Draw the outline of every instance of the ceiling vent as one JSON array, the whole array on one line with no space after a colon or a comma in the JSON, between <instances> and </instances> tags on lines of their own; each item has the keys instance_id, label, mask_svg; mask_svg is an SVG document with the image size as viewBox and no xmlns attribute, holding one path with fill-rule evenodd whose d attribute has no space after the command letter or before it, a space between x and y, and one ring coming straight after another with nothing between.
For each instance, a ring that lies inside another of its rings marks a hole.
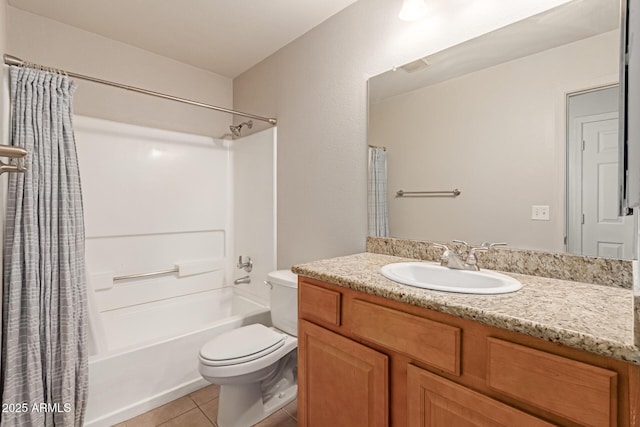
<instances>
[{"instance_id":1,"label":"ceiling vent","mask_svg":"<svg viewBox=\"0 0 640 427\"><path fill-rule=\"evenodd\" d=\"M412 73L425 69L429 66L429 64L426 58L427 57L424 57L401 66L400 68L406 72L408 73Z\"/></svg>"}]
</instances>

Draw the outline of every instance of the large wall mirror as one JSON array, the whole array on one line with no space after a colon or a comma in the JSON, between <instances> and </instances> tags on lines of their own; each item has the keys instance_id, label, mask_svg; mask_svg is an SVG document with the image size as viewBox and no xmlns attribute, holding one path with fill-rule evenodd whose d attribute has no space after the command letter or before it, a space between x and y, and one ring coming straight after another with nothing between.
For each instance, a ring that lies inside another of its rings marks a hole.
<instances>
[{"instance_id":1,"label":"large wall mirror","mask_svg":"<svg viewBox=\"0 0 640 427\"><path fill-rule=\"evenodd\" d=\"M378 75L369 80L370 201L369 206L370 235L385 235L401 238L438 241L465 240L475 244L483 242L507 242L511 247L627 259L635 258L636 222L634 216L618 217L618 128L620 40L620 0L574 0L554 9ZM387 191L386 206L375 196Z\"/></svg>"}]
</instances>

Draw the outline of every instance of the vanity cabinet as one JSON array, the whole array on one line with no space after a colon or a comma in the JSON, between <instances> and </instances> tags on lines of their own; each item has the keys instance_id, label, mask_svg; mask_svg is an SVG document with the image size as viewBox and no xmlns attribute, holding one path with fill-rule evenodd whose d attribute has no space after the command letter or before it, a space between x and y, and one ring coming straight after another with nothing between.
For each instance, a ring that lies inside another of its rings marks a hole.
<instances>
[{"instance_id":1,"label":"vanity cabinet","mask_svg":"<svg viewBox=\"0 0 640 427\"><path fill-rule=\"evenodd\" d=\"M470 426L594 426L619 426L640 427L640 366L582 351L521 334L304 277L299 277L299 425L304 427L343 426L427 426L431 427Z\"/></svg>"},{"instance_id":2,"label":"vanity cabinet","mask_svg":"<svg viewBox=\"0 0 640 427\"><path fill-rule=\"evenodd\" d=\"M301 320L299 324L299 372L304 372L304 376L299 376L299 388L306 391L299 395L300 409L298 417L307 421L302 425L317 426L383 427L388 425L388 356L306 321Z\"/></svg>"}]
</instances>

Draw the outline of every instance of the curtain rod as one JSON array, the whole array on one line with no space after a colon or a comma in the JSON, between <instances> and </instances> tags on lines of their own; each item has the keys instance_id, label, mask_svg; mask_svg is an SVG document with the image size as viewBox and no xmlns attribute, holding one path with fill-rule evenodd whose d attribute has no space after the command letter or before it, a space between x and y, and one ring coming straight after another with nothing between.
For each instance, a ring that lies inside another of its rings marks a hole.
<instances>
[{"instance_id":1,"label":"curtain rod","mask_svg":"<svg viewBox=\"0 0 640 427\"><path fill-rule=\"evenodd\" d=\"M174 101L222 112L267 122L273 125L277 125L277 119L258 116L208 104L157 92L105 80L71 72L59 69L54 69L36 64L26 62L19 58L8 54L4 54L4 62L6 65L25 66L30 66L47 70L51 70L65 74L71 77L106 85L161 98Z\"/></svg>"}]
</instances>

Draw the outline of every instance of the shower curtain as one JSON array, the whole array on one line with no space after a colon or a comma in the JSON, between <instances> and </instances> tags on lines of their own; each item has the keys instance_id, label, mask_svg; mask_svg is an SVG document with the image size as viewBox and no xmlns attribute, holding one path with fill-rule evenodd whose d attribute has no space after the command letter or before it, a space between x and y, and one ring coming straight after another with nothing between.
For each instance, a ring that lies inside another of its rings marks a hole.
<instances>
[{"instance_id":1,"label":"shower curtain","mask_svg":"<svg viewBox=\"0 0 640 427\"><path fill-rule=\"evenodd\" d=\"M387 198L387 160L385 148L380 147L369 147L369 168L368 191L368 235L375 237L387 237L389 233Z\"/></svg>"},{"instance_id":2,"label":"shower curtain","mask_svg":"<svg viewBox=\"0 0 640 427\"><path fill-rule=\"evenodd\" d=\"M11 130L12 144L28 150L27 170L24 174L11 173L9 177L4 246L4 270L2 326L2 363L0 386L3 406L0 421L0 426L82 426L87 396L88 366L83 214L80 181L72 124L72 100L75 84L66 76L46 71L12 66L10 71L11 93Z\"/></svg>"}]
</instances>

